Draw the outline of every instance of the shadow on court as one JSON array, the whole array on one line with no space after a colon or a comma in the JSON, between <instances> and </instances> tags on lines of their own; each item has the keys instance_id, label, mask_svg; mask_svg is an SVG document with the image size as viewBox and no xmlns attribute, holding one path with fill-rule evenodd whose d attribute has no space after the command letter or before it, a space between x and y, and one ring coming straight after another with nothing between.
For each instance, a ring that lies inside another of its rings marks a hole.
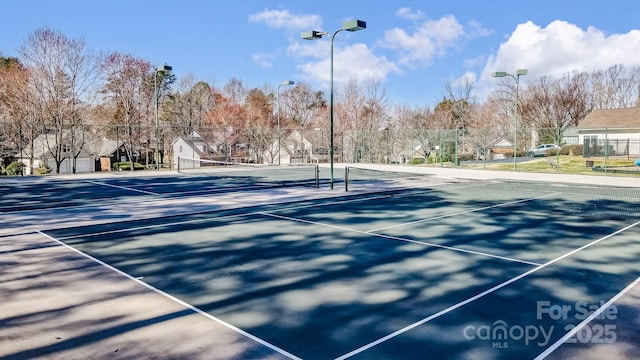
<instances>
[{"instance_id":1,"label":"shadow on court","mask_svg":"<svg viewBox=\"0 0 640 360\"><path fill-rule=\"evenodd\" d=\"M103 358L116 359L168 358L211 359L233 359L244 358L285 359L285 357L164 297L158 295L141 285L76 253L59 246L51 246L52 242L41 236L22 235L0 239L0 292L3 300L0 314L0 359L64 358L69 359Z\"/></svg>"},{"instance_id":2,"label":"shadow on court","mask_svg":"<svg viewBox=\"0 0 640 360\"><path fill-rule=\"evenodd\" d=\"M553 194L544 200L534 198L550 192L508 193L483 191L466 194L449 189L425 193L384 195L356 201L324 202L321 206L254 209L253 214L214 213L171 218L118 229L108 226L52 231L48 234L204 311L305 360L334 358L354 351L353 358L402 358L493 359L534 358L582 320L574 314L558 319L539 315L539 302L548 302L550 306L574 306L580 301L593 306L610 299L640 276L636 263L640 255L637 226L606 239L575 254L544 266L539 266L637 221L637 200L577 200ZM622 330L613 342L580 344L589 347L629 347L637 355L637 338ZM536 328L539 332L535 339L526 339L508 331L519 327L524 330ZM637 310L611 320L622 328L621 319L637 314ZM502 325L502 320L508 335L498 338ZM511 279L533 270L516 282ZM391 226L415 221L412 226ZM433 247L425 242L454 248ZM361 348L378 340L374 347ZM486 337L479 329L489 329ZM551 335L541 338L543 330Z\"/></svg>"},{"instance_id":3,"label":"shadow on court","mask_svg":"<svg viewBox=\"0 0 640 360\"><path fill-rule=\"evenodd\" d=\"M175 175L126 177L120 178L116 176L91 179L73 179L27 178L0 185L0 209L2 213L87 206L87 207L121 203L122 204L143 202L152 199L160 199L177 198L223 194L253 190L274 189L291 186L315 187L311 171L306 179L270 179L268 171L253 175L229 174L193 176Z\"/></svg>"}]
</instances>

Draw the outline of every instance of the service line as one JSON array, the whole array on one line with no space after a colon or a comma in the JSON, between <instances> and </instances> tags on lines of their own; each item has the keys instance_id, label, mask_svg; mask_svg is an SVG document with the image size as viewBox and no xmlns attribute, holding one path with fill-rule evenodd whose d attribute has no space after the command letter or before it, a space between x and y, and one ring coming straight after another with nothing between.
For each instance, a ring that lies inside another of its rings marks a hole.
<instances>
[{"instance_id":1,"label":"service line","mask_svg":"<svg viewBox=\"0 0 640 360\"><path fill-rule=\"evenodd\" d=\"M36 231L41 235L78 254L100 265L125 277L172 301L181 305L184 307L234 331L260 344L285 356L290 359L298 360L302 360L302 359L258 337L247 332L224 321L198 308L175 297L151 285L141 281L141 278L135 277L92 256L64 243L63 242L40 231Z\"/></svg>"}]
</instances>

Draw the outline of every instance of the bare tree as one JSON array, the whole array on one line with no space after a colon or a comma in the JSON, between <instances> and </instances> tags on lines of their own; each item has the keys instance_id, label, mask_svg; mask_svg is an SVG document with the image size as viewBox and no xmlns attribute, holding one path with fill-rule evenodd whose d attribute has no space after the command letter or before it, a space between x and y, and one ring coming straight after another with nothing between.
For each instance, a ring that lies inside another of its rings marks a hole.
<instances>
[{"instance_id":1,"label":"bare tree","mask_svg":"<svg viewBox=\"0 0 640 360\"><path fill-rule=\"evenodd\" d=\"M116 127L116 135L125 145L125 150L131 163L131 170L135 169L133 163L143 149L149 148L143 144L145 137L149 142L148 133L143 126L145 118L148 118L148 109L153 97L149 90L149 80L153 73L151 65L148 61L137 58L127 54L113 53L106 56L102 61L101 68L106 72L106 82L102 91L109 106L113 123Z\"/></svg>"},{"instance_id":2,"label":"bare tree","mask_svg":"<svg viewBox=\"0 0 640 360\"><path fill-rule=\"evenodd\" d=\"M276 125L274 120L272 102L264 91L257 89L251 89L248 93L245 103L246 112L245 133L249 133L248 142L256 162L261 163L266 160L273 161L274 154L265 155L270 149L273 150L273 142L275 138L272 130L274 129Z\"/></svg>"},{"instance_id":3,"label":"bare tree","mask_svg":"<svg viewBox=\"0 0 640 360\"><path fill-rule=\"evenodd\" d=\"M222 153L223 159L229 161L235 155L239 155L233 153L233 146L240 145L245 127L246 112L245 108L234 95L238 91L230 91L231 98L225 96L224 93L216 92L214 96L216 105L206 116L205 121L205 125L210 131L211 138L207 138L208 142L215 144L214 146ZM238 86L228 86L239 83L233 79L223 88L229 90L237 90Z\"/></svg>"},{"instance_id":4,"label":"bare tree","mask_svg":"<svg viewBox=\"0 0 640 360\"><path fill-rule=\"evenodd\" d=\"M446 93L445 98L450 100L449 103L450 105L449 110L456 129L464 129L468 127L469 118L469 114L476 103L476 98L474 93L475 81L470 76L466 76L456 83L448 80L445 84Z\"/></svg>"},{"instance_id":5,"label":"bare tree","mask_svg":"<svg viewBox=\"0 0 640 360\"><path fill-rule=\"evenodd\" d=\"M627 72L623 65L614 65L605 70L594 71L590 76L591 90L593 104L591 105L596 109L606 109L623 108L637 106L639 97L638 96L639 86L638 81L639 71L637 67Z\"/></svg>"},{"instance_id":6,"label":"bare tree","mask_svg":"<svg viewBox=\"0 0 640 360\"><path fill-rule=\"evenodd\" d=\"M29 157L29 164L33 164L34 160L33 156L34 152L33 146L34 140L42 131L42 124L39 108L38 96L29 84L29 72L17 58L2 58L0 69L0 140L3 144L3 151L0 155L1 158L12 157L16 154L20 158Z\"/></svg>"},{"instance_id":7,"label":"bare tree","mask_svg":"<svg viewBox=\"0 0 640 360\"><path fill-rule=\"evenodd\" d=\"M528 86L521 99L520 106L522 117L524 123L535 128L537 132L538 143L553 143L560 144L565 129L570 126L576 126L591 110L591 100L588 92L587 81L589 76L585 73L566 74L560 78L542 77L529 82Z\"/></svg>"},{"instance_id":8,"label":"bare tree","mask_svg":"<svg viewBox=\"0 0 640 360\"><path fill-rule=\"evenodd\" d=\"M475 150L476 159L488 159L490 156L490 147L492 142L500 136L500 127L496 109L499 103L496 99L490 96L484 103L474 106L468 115L468 131L465 135L465 139Z\"/></svg>"},{"instance_id":9,"label":"bare tree","mask_svg":"<svg viewBox=\"0 0 640 360\"><path fill-rule=\"evenodd\" d=\"M345 132L345 146L349 147L351 160L356 162L363 161L373 162L376 157L383 156L385 150L380 154L375 153L375 140L392 118L388 115L388 103L385 90L380 87L380 83L374 80L369 80L362 86L353 78L347 84L340 94L339 99L334 106L335 110L335 121L337 130Z\"/></svg>"},{"instance_id":10,"label":"bare tree","mask_svg":"<svg viewBox=\"0 0 640 360\"><path fill-rule=\"evenodd\" d=\"M195 131L202 131L206 114L214 108L215 104L214 92L211 86L205 82L196 82L192 74L188 74L178 81L176 91L170 95L163 105L163 113L166 118L165 123L170 124L171 130L166 134L169 136L187 136Z\"/></svg>"},{"instance_id":11,"label":"bare tree","mask_svg":"<svg viewBox=\"0 0 640 360\"><path fill-rule=\"evenodd\" d=\"M310 85L305 83L298 83L295 87L284 91L280 95L280 103L281 113L286 121L291 118L291 123L285 123L291 126L298 125L304 127L312 126L315 127L321 125L313 122L317 119L317 113L328 106L324 98L324 94L320 91L313 91ZM321 128L328 128L328 119L324 118L324 126Z\"/></svg>"},{"instance_id":12,"label":"bare tree","mask_svg":"<svg viewBox=\"0 0 640 360\"><path fill-rule=\"evenodd\" d=\"M39 107L49 135L45 137L49 153L53 158L56 164L56 171L60 172L60 166L65 159L73 159L73 171L75 172L75 160L84 144L84 131L76 131L82 128L86 120L81 111L82 103L92 102L95 91L96 67L95 59L91 52L87 50L83 39L70 39L60 32L47 28L41 28L31 34L20 48L20 54L23 61L30 73L30 84L39 98ZM71 149L66 146L67 137L71 142Z\"/></svg>"}]
</instances>

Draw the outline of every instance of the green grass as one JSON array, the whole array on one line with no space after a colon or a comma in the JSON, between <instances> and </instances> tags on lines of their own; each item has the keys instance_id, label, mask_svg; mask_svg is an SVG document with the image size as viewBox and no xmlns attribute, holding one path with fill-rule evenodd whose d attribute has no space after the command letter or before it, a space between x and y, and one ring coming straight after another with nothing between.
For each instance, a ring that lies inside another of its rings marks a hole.
<instances>
[{"instance_id":1,"label":"green grass","mask_svg":"<svg viewBox=\"0 0 640 360\"><path fill-rule=\"evenodd\" d=\"M531 158L529 161L517 163L517 170L524 172L551 173L576 174L603 175L605 171L595 171L590 167L586 167L586 160L594 161L593 167L607 168L607 170L624 170L639 173L625 174L631 176L639 176L640 172L634 163L635 159L617 158L610 158L606 159L602 157L585 158L581 156L561 155L559 156L537 158ZM472 168L494 170L502 170L509 171L513 170L513 163L505 163L495 164L487 163L486 166L482 164L476 164L463 167L468 168ZM549 159L554 160L559 166L556 168L549 164ZM612 174L612 172L606 174Z\"/></svg>"}]
</instances>

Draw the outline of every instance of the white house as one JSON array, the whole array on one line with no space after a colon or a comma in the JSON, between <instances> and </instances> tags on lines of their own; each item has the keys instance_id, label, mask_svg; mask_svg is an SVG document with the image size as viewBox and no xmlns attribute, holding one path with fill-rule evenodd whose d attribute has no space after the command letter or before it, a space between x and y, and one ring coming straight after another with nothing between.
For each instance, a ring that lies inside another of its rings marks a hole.
<instances>
[{"instance_id":1,"label":"white house","mask_svg":"<svg viewBox=\"0 0 640 360\"><path fill-rule=\"evenodd\" d=\"M599 109L593 111L585 117L577 127L578 133L579 143L583 145L583 152L585 156L622 155L640 155L640 107L634 108L612 109Z\"/></svg>"},{"instance_id":2,"label":"white house","mask_svg":"<svg viewBox=\"0 0 640 360\"><path fill-rule=\"evenodd\" d=\"M305 137L300 131L294 130L281 138L279 152L278 149L278 142L276 139L270 147L269 151L266 151L263 156L263 162L266 164L286 164L304 162L310 162L313 154L314 156L313 145L310 140Z\"/></svg>"},{"instance_id":3,"label":"white house","mask_svg":"<svg viewBox=\"0 0 640 360\"><path fill-rule=\"evenodd\" d=\"M190 163L197 164L197 160L208 159L217 159L219 152L213 147L208 144L197 132L194 132L185 137L179 137L174 140L172 144L174 158L173 163L178 166L178 158L188 158L194 160Z\"/></svg>"},{"instance_id":4,"label":"white house","mask_svg":"<svg viewBox=\"0 0 640 360\"><path fill-rule=\"evenodd\" d=\"M58 142L58 137L54 134L43 134L34 139L33 144L33 148L27 146L23 149L22 154L17 154L18 160L25 164L25 175L34 174L36 169L40 167L47 166L51 171L51 173L57 173L63 174L68 173L73 173L74 158L75 156L75 163L76 173L83 173L95 171L95 156L85 147L78 149L71 140L70 132L62 136L62 141ZM62 161L58 172L56 164L56 153ZM33 149L33 154L31 154L31 149Z\"/></svg>"}]
</instances>

